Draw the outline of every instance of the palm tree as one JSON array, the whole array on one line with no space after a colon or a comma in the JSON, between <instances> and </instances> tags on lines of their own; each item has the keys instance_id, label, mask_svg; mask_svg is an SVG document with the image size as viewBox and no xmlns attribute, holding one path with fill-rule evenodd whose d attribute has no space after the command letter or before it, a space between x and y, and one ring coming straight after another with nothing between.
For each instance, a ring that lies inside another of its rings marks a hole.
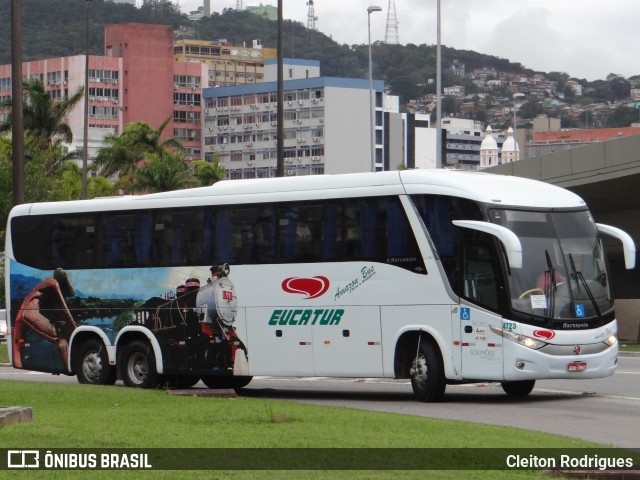
<instances>
[{"instance_id":1,"label":"palm tree","mask_svg":"<svg viewBox=\"0 0 640 480\"><path fill-rule=\"evenodd\" d=\"M99 150L95 159L94 164L100 175L107 177L118 176L117 185L127 190L126 186L131 186L137 162L143 157L130 143L129 138L124 135L110 134L104 137L103 145Z\"/></svg>"},{"instance_id":2,"label":"palm tree","mask_svg":"<svg viewBox=\"0 0 640 480\"><path fill-rule=\"evenodd\" d=\"M52 192L54 200L76 200L81 198L82 188L82 169L75 162L69 161L63 164L58 170L52 188ZM113 188L109 183L106 178L98 176L89 178L88 185L88 198L94 198L100 196L108 196L113 194Z\"/></svg>"},{"instance_id":3,"label":"palm tree","mask_svg":"<svg viewBox=\"0 0 640 480\"><path fill-rule=\"evenodd\" d=\"M173 137L161 140L162 132L172 117L168 117L155 131L145 122L133 122L126 125L121 135L107 135L93 163L98 167L99 174L108 177L118 176L118 183L121 188L129 191L133 189L133 183L136 177L135 172L139 162L145 159L149 159L153 154L162 155L170 149L180 152L185 148Z\"/></svg>"},{"instance_id":4,"label":"palm tree","mask_svg":"<svg viewBox=\"0 0 640 480\"><path fill-rule=\"evenodd\" d=\"M194 169L194 175L201 186L209 186L223 179L225 175L225 168L218 163L218 159L216 157L213 163L204 160L200 160L192 162L191 165Z\"/></svg>"},{"instance_id":5,"label":"palm tree","mask_svg":"<svg viewBox=\"0 0 640 480\"><path fill-rule=\"evenodd\" d=\"M69 143L73 140L71 129L66 122L66 117L83 96L84 88L80 88L70 97L58 101L53 99L50 92L46 91L43 82L36 78L30 78L23 81L24 98L23 106L24 129L46 144L47 149L51 149L53 144L60 140ZM0 103L0 108L9 111L8 116L4 122L0 123L0 132L10 131L12 125L11 100Z\"/></svg>"},{"instance_id":6,"label":"palm tree","mask_svg":"<svg viewBox=\"0 0 640 480\"><path fill-rule=\"evenodd\" d=\"M126 125L124 131L123 136L127 136L132 145L138 150L144 153L160 153L164 150L171 149L182 151L184 148L181 143L172 137L161 140L162 132L172 118L170 115L155 131L146 122L132 122Z\"/></svg>"},{"instance_id":7,"label":"palm tree","mask_svg":"<svg viewBox=\"0 0 640 480\"><path fill-rule=\"evenodd\" d=\"M181 155L182 154L169 152L165 150L161 154L154 153L147 156L148 163L135 171L135 178L134 191L154 193L188 188L192 187L194 183L194 179Z\"/></svg>"}]
</instances>

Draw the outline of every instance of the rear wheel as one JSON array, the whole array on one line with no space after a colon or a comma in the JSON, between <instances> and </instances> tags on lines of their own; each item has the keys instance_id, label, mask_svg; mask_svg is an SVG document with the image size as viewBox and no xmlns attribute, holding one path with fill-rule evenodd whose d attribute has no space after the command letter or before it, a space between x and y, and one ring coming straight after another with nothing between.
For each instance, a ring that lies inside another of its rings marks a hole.
<instances>
[{"instance_id":1,"label":"rear wheel","mask_svg":"<svg viewBox=\"0 0 640 480\"><path fill-rule=\"evenodd\" d=\"M75 365L74 369L79 383L84 384L107 385L113 385L116 380L116 369L110 365L105 345L101 341L94 339L89 339L80 345L75 358Z\"/></svg>"},{"instance_id":2,"label":"rear wheel","mask_svg":"<svg viewBox=\"0 0 640 480\"><path fill-rule=\"evenodd\" d=\"M503 389L506 394L512 397L523 397L528 395L533 389L535 384L535 380L527 380L523 381L514 381L502 382L501 385Z\"/></svg>"},{"instance_id":3,"label":"rear wheel","mask_svg":"<svg viewBox=\"0 0 640 480\"><path fill-rule=\"evenodd\" d=\"M413 359L410 368L411 384L415 395L418 400L422 402L438 402L442 400L446 387L444 372L437 348L432 341L421 339L419 345L417 355Z\"/></svg>"},{"instance_id":4,"label":"rear wheel","mask_svg":"<svg viewBox=\"0 0 640 480\"><path fill-rule=\"evenodd\" d=\"M152 388L158 385L162 378L157 372L155 362L155 357L153 349L149 343L145 341L132 341L125 349L122 359L122 368L121 375L126 386L140 388Z\"/></svg>"}]
</instances>

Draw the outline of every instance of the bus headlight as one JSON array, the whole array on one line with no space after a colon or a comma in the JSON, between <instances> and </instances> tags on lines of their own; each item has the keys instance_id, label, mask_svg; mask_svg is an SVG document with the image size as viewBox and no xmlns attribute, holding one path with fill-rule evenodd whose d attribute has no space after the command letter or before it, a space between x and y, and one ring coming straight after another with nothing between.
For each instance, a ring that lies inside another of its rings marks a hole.
<instances>
[{"instance_id":1,"label":"bus headlight","mask_svg":"<svg viewBox=\"0 0 640 480\"><path fill-rule=\"evenodd\" d=\"M617 342L617 338L615 335L611 335L602 342L609 346L614 346Z\"/></svg>"},{"instance_id":2,"label":"bus headlight","mask_svg":"<svg viewBox=\"0 0 640 480\"><path fill-rule=\"evenodd\" d=\"M511 331L505 330L493 326L489 328L495 333L507 339L531 349L537 350L547 345L547 343L537 339L515 333Z\"/></svg>"}]
</instances>

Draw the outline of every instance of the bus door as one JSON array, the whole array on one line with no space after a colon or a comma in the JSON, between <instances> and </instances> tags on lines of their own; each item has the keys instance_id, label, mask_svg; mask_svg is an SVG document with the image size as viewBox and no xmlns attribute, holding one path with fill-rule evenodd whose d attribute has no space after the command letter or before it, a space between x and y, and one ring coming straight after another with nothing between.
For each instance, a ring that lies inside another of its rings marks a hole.
<instances>
[{"instance_id":1,"label":"bus door","mask_svg":"<svg viewBox=\"0 0 640 480\"><path fill-rule=\"evenodd\" d=\"M311 322L305 323L300 321L304 313L304 309L292 307L257 307L246 309L249 370L250 375L309 376L314 376L313 348L312 327Z\"/></svg>"},{"instance_id":2,"label":"bus door","mask_svg":"<svg viewBox=\"0 0 640 480\"><path fill-rule=\"evenodd\" d=\"M464 379L503 380L503 368L502 337L491 331L491 325L501 329L502 323L502 317L477 307L462 304L454 314L453 322L459 326L461 342L461 353L462 375Z\"/></svg>"},{"instance_id":3,"label":"bus door","mask_svg":"<svg viewBox=\"0 0 640 480\"><path fill-rule=\"evenodd\" d=\"M382 358L380 308L376 306L347 306L343 308L325 309L313 326L314 356L315 376L340 376L379 377L383 375Z\"/></svg>"},{"instance_id":4,"label":"bus door","mask_svg":"<svg viewBox=\"0 0 640 480\"><path fill-rule=\"evenodd\" d=\"M461 305L457 312L453 314L454 325L458 325L460 333L461 349L462 376L466 379L499 380L503 379L503 364L502 337L491 331L491 327L502 328L502 316L495 312L499 311L500 297L504 292L499 265L492 242L475 239L461 243L461 268L460 287Z\"/></svg>"}]
</instances>

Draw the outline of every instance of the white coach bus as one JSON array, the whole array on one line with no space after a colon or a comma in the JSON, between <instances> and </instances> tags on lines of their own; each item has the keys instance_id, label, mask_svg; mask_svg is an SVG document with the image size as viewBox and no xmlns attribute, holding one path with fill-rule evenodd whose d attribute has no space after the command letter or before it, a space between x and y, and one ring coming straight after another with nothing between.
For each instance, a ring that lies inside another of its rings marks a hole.
<instances>
[{"instance_id":1,"label":"white coach bus","mask_svg":"<svg viewBox=\"0 0 640 480\"><path fill-rule=\"evenodd\" d=\"M163 382L176 386L192 386L201 378L209 387L242 388L256 375L287 376L382 377L409 379L420 401L441 401L447 384L482 381L499 382L508 395L528 395L537 379L573 379L606 377L615 371L618 348L610 275L599 234L612 236L621 241L627 269L635 266L635 245L629 235L616 228L595 223L583 200L564 189L522 178L440 170L411 171L226 181L208 187L142 196L21 205L11 210L6 234L6 282L10 354L14 367L77 376L80 383L113 384L118 376L126 385L147 388Z\"/></svg>"}]
</instances>

